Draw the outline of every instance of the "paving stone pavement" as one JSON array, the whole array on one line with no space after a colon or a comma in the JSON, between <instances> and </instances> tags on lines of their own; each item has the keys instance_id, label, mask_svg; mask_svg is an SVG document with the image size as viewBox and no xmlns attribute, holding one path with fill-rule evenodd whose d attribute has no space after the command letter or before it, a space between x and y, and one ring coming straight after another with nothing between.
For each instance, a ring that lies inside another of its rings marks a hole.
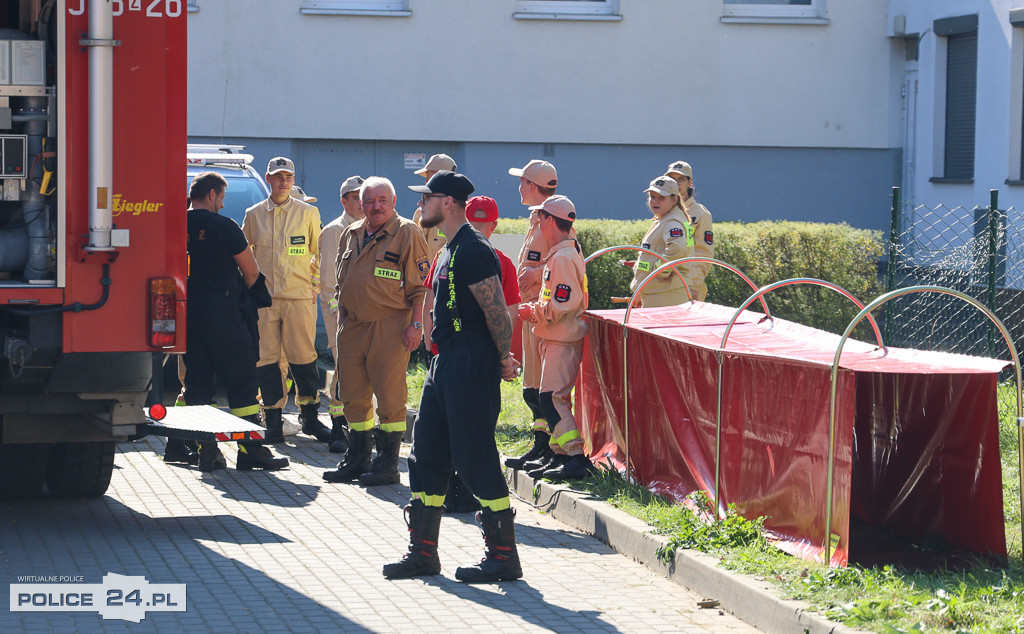
<instances>
[{"instance_id":1,"label":"paving stone pavement","mask_svg":"<svg viewBox=\"0 0 1024 634\"><path fill-rule=\"evenodd\" d=\"M83 576L85 584L99 584L106 573L144 576L151 584L187 583L187 612L149 612L141 623L104 618L96 612L12 612L9 605L0 608L0 631L193 632L197 631L488 632L757 632L754 628L719 610L698 608L701 597L633 562L591 536L576 532L519 501L514 501L524 580L485 585L465 585L454 580L455 566L475 563L482 555L482 537L470 514L444 516L440 541L441 577L394 581L383 579L380 566L401 556L409 537L400 511L409 494L406 472L401 485L371 488L324 483L320 475L338 460L320 444L301 435L274 449L292 460L292 469L273 473L234 471L235 446L222 444L230 469L210 474L162 462L163 439L153 437L119 445L111 487L103 498L71 501L48 498L0 503L0 583L15 584L19 575Z\"/></svg>"}]
</instances>

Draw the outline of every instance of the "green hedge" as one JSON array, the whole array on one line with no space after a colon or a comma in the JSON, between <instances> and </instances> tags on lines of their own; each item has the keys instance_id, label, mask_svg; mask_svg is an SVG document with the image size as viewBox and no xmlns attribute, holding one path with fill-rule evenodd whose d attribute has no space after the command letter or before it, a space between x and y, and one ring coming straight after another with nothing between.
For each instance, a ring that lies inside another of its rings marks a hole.
<instances>
[{"instance_id":1,"label":"green hedge","mask_svg":"<svg viewBox=\"0 0 1024 634\"><path fill-rule=\"evenodd\" d=\"M840 285L866 304L884 291L877 274L877 262L885 249L881 232L853 228L848 225L779 221L766 221L753 223L715 222L716 258L740 268L757 286L792 278L817 278ZM773 315L840 334L858 310L848 299L830 289L801 285L778 289L765 296ZM621 259L634 259L635 253L620 250L592 261L588 266L591 309L614 308L608 299L612 296L627 296L631 272L616 263ZM578 237L585 255L615 245L639 245L650 221L580 220L577 224ZM713 266L707 280L709 301L728 306L739 306L753 291L742 279L724 268ZM526 219L501 219L498 226L498 233L526 233ZM865 323L855 333L862 339L870 335Z\"/></svg>"}]
</instances>

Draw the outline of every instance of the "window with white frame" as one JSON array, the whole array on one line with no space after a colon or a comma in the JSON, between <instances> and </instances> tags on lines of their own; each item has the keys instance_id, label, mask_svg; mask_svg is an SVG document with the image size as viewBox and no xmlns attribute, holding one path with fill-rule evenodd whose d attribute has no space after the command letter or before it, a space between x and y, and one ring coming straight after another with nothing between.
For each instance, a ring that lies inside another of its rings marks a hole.
<instances>
[{"instance_id":1,"label":"window with white frame","mask_svg":"<svg viewBox=\"0 0 1024 634\"><path fill-rule=\"evenodd\" d=\"M304 14L330 14L353 15L409 15L409 0L302 0L300 12Z\"/></svg>"},{"instance_id":2,"label":"window with white frame","mask_svg":"<svg viewBox=\"0 0 1024 634\"><path fill-rule=\"evenodd\" d=\"M827 15L826 10L826 0L723 0L723 17L740 19L805 20L825 19Z\"/></svg>"},{"instance_id":3,"label":"window with white frame","mask_svg":"<svg viewBox=\"0 0 1024 634\"><path fill-rule=\"evenodd\" d=\"M976 119L978 26L978 15L966 16L936 20L934 24L934 33L945 40L946 57L945 61L944 112L942 175L932 179L933 182L950 181L970 181L974 175Z\"/></svg>"},{"instance_id":4,"label":"window with white frame","mask_svg":"<svg viewBox=\"0 0 1024 634\"><path fill-rule=\"evenodd\" d=\"M619 0L516 0L515 10L517 17L527 17L532 15L554 17L584 17L618 16L619 12Z\"/></svg>"}]
</instances>

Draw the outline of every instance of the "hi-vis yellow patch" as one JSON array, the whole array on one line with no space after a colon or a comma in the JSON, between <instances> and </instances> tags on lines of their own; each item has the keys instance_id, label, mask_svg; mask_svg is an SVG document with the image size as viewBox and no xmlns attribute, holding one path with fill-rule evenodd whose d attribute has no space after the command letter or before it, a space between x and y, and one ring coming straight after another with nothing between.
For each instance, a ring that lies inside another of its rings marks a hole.
<instances>
[{"instance_id":1,"label":"hi-vis yellow patch","mask_svg":"<svg viewBox=\"0 0 1024 634\"><path fill-rule=\"evenodd\" d=\"M288 250L288 255L307 255L307 250L305 245L301 245L299 246L290 246Z\"/></svg>"},{"instance_id":2,"label":"hi-vis yellow patch","mask_svg":"<svg viewBox=\"0 0 1024 634\"><path fill-rule=\"evenodd\" d=\"M542 289L541 298L545 303L550 301L552 292L550 287L546 287Z\"/></svg>"},{"instance_id":3,"label":"hi-vis yellow patch","mask_svg":"<svg viewBox=\"0 0 1024 634\"><path fill-rule=\"evenodd\" d=\"M375 276L389 279L400 280L401 278L401 271L379 267L375 267L374 272Z\"/></svg>"},{"instance_id":4,"label":"hi-vis yellow patch","mask_svg":"<svg viewBox=\"0 0 1024 634\"><path fill-rule=\"evenodd\" d=\"M644 272L649 272L651 269L651 263L646 261L637 261L636 264L637 269Z\"/></svg>"},{"instance_id":5,"label":"hi-vis yellow patch","mask_svg":"<svg viewBox=\"0 0 1024 634\"><path fill-rule=\"evenodd\" d=\"M308 255L305 236L290 236L290 244L288 250L288 255Z\"/></svg>"}]
</instances>

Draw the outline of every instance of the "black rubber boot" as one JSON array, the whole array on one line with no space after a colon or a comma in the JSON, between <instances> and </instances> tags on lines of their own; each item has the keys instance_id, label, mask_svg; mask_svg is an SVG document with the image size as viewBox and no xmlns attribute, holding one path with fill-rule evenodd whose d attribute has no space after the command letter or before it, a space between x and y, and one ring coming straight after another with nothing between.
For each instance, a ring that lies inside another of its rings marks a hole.
<instances>
[{"instance_id":1,"label":"black rubber boot","mask_svg":"<svg viewBox=\"0 0 1024 634\"><path fill-rule=\"evenodd\" d=\"M302 433L314 437L320 442L327 443L330 439L330 430L319 420L318 415L319 406L317 402L300 405L299 421Z\"/></svg>"},{"instance_id":2,"label":"black rubber boot","mask_svg":"<svg viewBox=\"0 0 1024 634\"><path fill-rule=\"evenodd\" d=\"M265 441L266 444L279 444L284 443L282 413L282 409L264 409L264 417L266 426Z\"/></svg>"},{"instance_id":3,"label":"black rubber boot","mask_svg":"<svg viewBox=\"0 0 1024 634\"><path fill-rule=\"evenodd\" d=\"M384 432L382 441L378 446L378 455L367 471L359 476L359 482L366 486L372 486L396 484L400 482L398 467L400 449L404 432Z\"/></svg>"},{"instance_id":4,"label":"black rubber boot","mask_svg":"<svg viewBox=\"0 0 1024 634\"><path fill-rule=\"evenodd\" d=\"M478 500L469 490L465 485L458 473L453 473L449 480L449 484L444 503L444 508L446 513L466 513L480 511L481 507Z\"/></svg>"},{"instance_id":5,"label":"black rubber boot","mask_svg":"<svg viewBox=\"0 0 1024 634\"><path fill-rule=\"evenodd\" d=\"M545 451L548 448L550 437L546 432L540 431L534 431L535 441L533 447L525 454L518 458L506 458L504 463L507 467L518 470L523 469L524 465L540 457Z\"/></svg>"},{"instance_id":6,"label":"black rubber boot","mask_svg":"<svg viewBox=\"0 0 1024 634\"><path fill-rule=\"evenodd\" d=\"M289 467L289 460L286 458L275 458L268 448L258 442L238 442L239 451L236 464L236 469L240 471L244 471L257 469L262 470L279 470Z\"/></svg>"},{"instance_id":7,"label":"black rubber boot","mask_svg":"<svg viewBox=\"0 0 1024 634\"><path fill-rule=\"evenodd\" d=\"M372 435L370 431L350 431L350 447L345 457L338 465L336 470L323 472L324 481L337 483L355 481L359 476L367 471L370 466L371 460L370 456L372 440Z\"/></svg>"},{"instance_id":8,"label":"black rubber boot","mask_svg":"<svg viewBox=\"0 0 1024 634\"><path fill-rule=\"evenodd\" d=\"M523 464L520 470L522 471L529 472L549 464L555 455L549 444L545 443L538 457Z\"/></svg>"},{"instance_id":9,"label":"black rubber boot","mask_svg":"<svg viewBox=\"0 0 1024 634\"><path fill-rule=\"evenodd\" d=\"M422 576L436 575L440 573L441 567L437 552L437 547L442 510L440 507L427 507L419 500L415 500L405 507L405 518L410 534L410 543L407 552L399 562L383 565L383 577L390 579L408 578Z\"/></svg>"},{"instance_id":10,"label":"black rubber boot","mask_svg":"<svg viewBox=\"0 0 1024 634\"><path fill-rule=\"evenodd\" d=\"M345 453L348 449L349 445L348 438L348 430L347 419L343 416L332 417L332 426L328 443L330 453Z\"/></svg>"},{"instance_id":11,"label":"black rubber boot","mask_svg":"<svg viewBox=\"0 0 1024 634\"><path fill-rule=\"evenodd\" d=\"M528 471L527 475L534 479L539 479L547 476L547 473L552 470L560 467L567 462L569 457L563 454L552 454L551 460L535 469Z\"/></svg>"},{"instance_id":12,"label":"black rubber boot","mask_svg":"<svg viewBox=\"0 0 1024 634\"><path fill-rule=\"evenodd\" d=\"M199 455L198 450L194 441L189 441L173 438L168 438L165 448L165 452L163 456L163 462L196 465L199 463Z\"/></svg>"},{"instance_id":13,"label":"black rubber boot","mask_svg":"<svg viewBox=\"0 0 1024 634\"><path fill-rule=\"evenodd\" d=\"M468 583L485 583L520 579L523 575L516 547L514 524L515 510L510 508L496 513L484 511L477 514L477 518L481 525L486 547L485 558L475 567L458 567L455 574L456 579Z\"/></svg>"},{"instance_id":14,"label":"black rubber boot","mask_svg":"<svg viewBox=\"0 0 1024 634\"><path fill-rule=\"evenodd\" d=\"M199 461L198 465L201 472L210 472L226 468L226 461L223 455L220 451L217 443L213 442L203 443L199 445Z\"/></svg>"},{"instance_id":15,"label":"black rubber boot","mask_svg":"<svg viewBox=\"0 0 1024 634\"><path fill-rule=\"evenodd\" d=\"M543 473L543 477L554 481L573 480L577 480L585 478L597 472L596 468L586 455L581 454L570 456L559 466L548 470Z\"/></svg>"}]
</instances>

